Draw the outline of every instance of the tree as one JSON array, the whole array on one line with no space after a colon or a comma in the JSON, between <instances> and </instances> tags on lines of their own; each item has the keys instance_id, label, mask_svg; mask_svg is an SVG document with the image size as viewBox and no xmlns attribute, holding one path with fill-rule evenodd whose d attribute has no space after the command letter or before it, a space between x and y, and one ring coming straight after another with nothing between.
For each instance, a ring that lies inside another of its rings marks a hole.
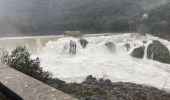
<instances>
[{"instance_id":1,"label":"tree","mask_svg":"<svg viewBox=\"0 0 170 100\"><path fill-rule=\"evenodd\" d=\"M114 32L126 32L130 30L129 27L129 23L127 19L115 19L111 24L111 31Z\"/></svg>"},{"instance_id":2,"label":"tree","mask_svg":"<svg viewBox=\"0 0 170 100\"><path fill-rule=\"evenodd\" d=\"M18 46L15 50L12 51L12 54L9 55L9 54L4 55L1 59L1 62L6 64L11 67L28 75L39 80L44 82L49 81L47 80L51 78L51 73L44 71L43 70L40 66L40 60L39 58L33 59L30 58L31 54L29 53L25 47Z\"/></svg>"}]
</instances>

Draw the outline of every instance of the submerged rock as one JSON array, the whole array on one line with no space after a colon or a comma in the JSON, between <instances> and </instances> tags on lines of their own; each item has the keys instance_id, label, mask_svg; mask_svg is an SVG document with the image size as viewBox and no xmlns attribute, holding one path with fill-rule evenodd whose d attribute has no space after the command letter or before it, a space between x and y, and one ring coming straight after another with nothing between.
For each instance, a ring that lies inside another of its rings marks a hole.
<instances>
[{"instance_id":1,"label":"submerged rock","mask_svg":"<svg viewBox=\"0 0 170 100\"><path fill-rule=\"evenodd\" d=\"M162 62L162 63L166 63L170 64L170 53L167 47L163 45L160 41L156 40L154 40L153 43L152 42L149 46L148 44L147 53L147 58L150 59Z\"/></svg>"},{"instance_id":2,"label":"submerged rock","mask_svg":"<svg viewBox=\"0 0 170 100\"><path fill-rule=\"evenodd\" d=\"M139 46L141 47L136 48L132 51L131 56L137 58L143 58L144 56L145 47L143 46Z\"/></svg>"},{"instance_id":3,"label":"submerged rock","mask_svg":"<svg viewBox=\"0 0 170 100\"><path fill-rule=\"evenodd\" d=\"M145 44L148 42L146 41L141 42L144 44Z\"/></svg>"},{"instance_id":4,"label":"submerged rock","mask_svg":"<svg viewBox=\"0 0 170 100\"><path fill-rule=\"evenodd\" d=\"M75 55L76 53L77 45L75 41L70 40L70 44L69 53L71 55Z\"/></svg>"},{"instance_id":5,"label":"submerged rock","mask_svg":"<svg viewBox=\"0 0 170 100\"><path fill-rule=\"evenodd\" d=\"M128 52L130 48L130 44L129 43L125 43L124 46L125 47Z\"/></svg>"},{"instance_id":6,"label":"submerged rock","mask_svg":"<svg viewBox=\"0 0 170 100\"><path fill-rule=\"evenodd\" d=\"M79 41L82 47L84 48L88 45L88 41L84 39L80 39Z\"/></svg>"},{"instance_id":7,"label":"submerged rock","mask_svg":"<svg viewBox=\"0 0 170 100\"><path fill-rule=\"evenodd\" d=\"M105 43L105 45L108 49L111 53L112 52L116 53L116 47L114 43L112 42L109 42Z\"/></svg>"}]
</instances>

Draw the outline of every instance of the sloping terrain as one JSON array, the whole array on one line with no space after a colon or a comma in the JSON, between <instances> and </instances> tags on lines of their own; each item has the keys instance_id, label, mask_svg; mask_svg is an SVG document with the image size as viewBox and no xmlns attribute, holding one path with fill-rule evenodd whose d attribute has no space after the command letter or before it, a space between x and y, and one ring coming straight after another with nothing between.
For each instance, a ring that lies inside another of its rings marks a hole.
<instances>
[{"instance_id":1,"label":"sloping terrain","mask_svg":"<svg viewBox=\"0 0 170 100\"><path fill-rule=\"evenodd\" d=\"M149 18L148 29L150 33L169 33L170 30L168 29L170 21L169 22L170 14L169 12L170 6L169 0L130 0L35 0L24 1L20 0L0 0L1 4L0 16L6 16L1 18L0 19L0 27L1 25L0 31L2 35L7 34L11 34L11 30L18 34L19 33L25 35L35 35L54 34L59 33L66 30L79 30L85 32L125 32L130 31L129 27L129 23L131 20L140 19L144 13L149 13ZM5 18L7 24L2 24Z\"/></svg>"}]
</instances>

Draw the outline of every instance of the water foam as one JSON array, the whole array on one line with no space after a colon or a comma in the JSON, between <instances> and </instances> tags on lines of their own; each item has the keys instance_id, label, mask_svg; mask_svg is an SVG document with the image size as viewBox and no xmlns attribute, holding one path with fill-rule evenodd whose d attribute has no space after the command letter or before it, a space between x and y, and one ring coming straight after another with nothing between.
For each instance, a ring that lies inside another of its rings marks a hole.
<instances>
[{"instance_id":1,"label":"water foam","mask_svg":"<svg viewBox=\"0 0 170 100\"><path fill-rule=\"evenodd\" d=\"M170 46L170 42L167 41L159 38L148 35L144 37L143 36L137 37L139 38L133 37L132 39L131 34L122 34L120 35L105 36L89 37L85 37L85 38L89 43L85 49L82 48L79 42L79 40L80 39L68 37L70 38L60 38L59 40L55 41L48 42L41 53L37 54L36 56L40 57L41 61L41 66L45 69L43 70L49 71L53 73L53 77L56 77L63 80L67 82L82 82L88 75L92 75L98 78L108 78L112 80L114 82L120 82L118 81L127 82L132 82L140 84L145 84L158 87L158 88L162 88L164 86L165 80L166 78L167 82L167 83L165 88L170 89L170 65L161 63L156 61L148 60L146 58L146 48L145 51L145 58L143 59L139 59L133 58L130 56L130 52L135 48L144 45L142 42L145 41L149 41L145 45L147 48L147 45L151 43L150 41L157 39L159 39L164 45L169 46ZM68 45L70 40L72 40L76 42L77 46L77 54L75 55L69 55L68 50L67 50L63 52L64 45ZM116 49L117 53L116 54L109 52L105 45L104 44L109 41L114 42L116 45ZM131 45L130 51L127 51L124 45L126 43L132 44Z\"/></svg>"}]
</instances>

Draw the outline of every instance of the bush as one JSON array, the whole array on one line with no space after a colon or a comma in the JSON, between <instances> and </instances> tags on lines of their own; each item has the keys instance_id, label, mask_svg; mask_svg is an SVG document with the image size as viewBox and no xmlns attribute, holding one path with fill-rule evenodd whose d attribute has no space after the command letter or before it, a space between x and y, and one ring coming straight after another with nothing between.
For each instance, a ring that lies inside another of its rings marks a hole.
<instances>
[{"instance_id":1,"label":"bush","mask_svg":"<svg viewBox=\"0 0 170 100\"><path fill-rule=\"evenodd\" d=\"M28 75L34 78L44 82L48 82L46 81L51 78L51 73L44 71L43 70L40 66L40 60L39 58L33 59L30 58L31 55L25 47L18 46L17 48L13 50L11 54L8 53L1 58L1 62L5 64L6 64L11 67Z\"/></svg>"}]
</instances>

